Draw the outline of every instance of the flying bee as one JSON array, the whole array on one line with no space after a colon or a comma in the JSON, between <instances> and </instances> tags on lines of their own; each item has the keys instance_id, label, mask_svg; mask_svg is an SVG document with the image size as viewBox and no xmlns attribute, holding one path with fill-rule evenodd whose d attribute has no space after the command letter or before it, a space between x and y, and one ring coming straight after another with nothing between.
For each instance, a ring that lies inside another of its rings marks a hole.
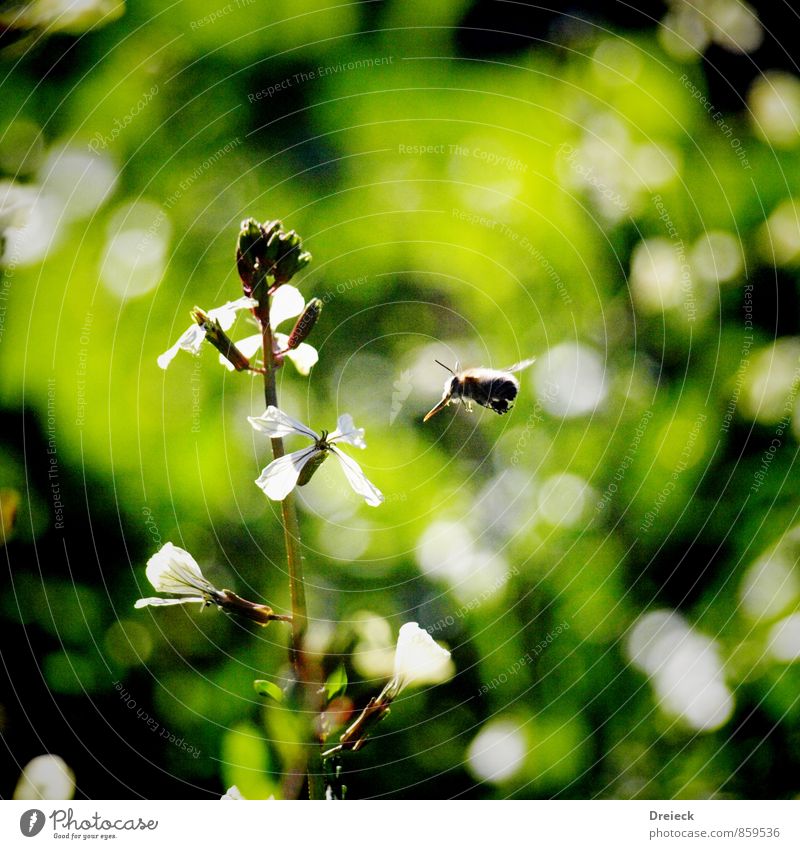
<instances>
[{"instance_id":1,"label":"flying bee","mask_svg":"<svg viewBox=\"0 0 800 849\"><path fill-rule=\"evenodd\" d=\"M467 407L468 411L472 412L472 402L491 409L501 415L510 410L519 390L519 381L513 374L530 366L536 359L531 357L502 370L490 369L481 367L459 370L457 364L456 372L437 360L435 361L453 375L446 379L441 401L425 415L423 421L427 421L433 416L454 401L459 401Z\"/></svg>"}]
</instances>

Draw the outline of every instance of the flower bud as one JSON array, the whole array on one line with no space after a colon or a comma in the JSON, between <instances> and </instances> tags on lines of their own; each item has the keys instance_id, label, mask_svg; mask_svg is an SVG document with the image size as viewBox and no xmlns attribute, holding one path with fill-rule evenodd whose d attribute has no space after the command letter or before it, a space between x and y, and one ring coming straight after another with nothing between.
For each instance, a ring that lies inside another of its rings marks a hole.
<instances>
[{"instance_id":1,"label":"flower bud","mask_svg":"<svg viewBox=\"0 0 800 849\"><path fill-rule=\"evenodd\" d=\"M274 287L280 286L288 281L311 261L311 254L302 249L302 240L295 231L284 232L280 220L274 220L266 224L261 224L252 218L243 221L237 243L236 258L238 272L242 281L244 292L248 297L254 297L263 303L264 299L260 290L269 276L272 278Z\"/></svg>"},{"instance_id":2,"label":"flower bud","mask_svg":"<svg viewBox=\"0 0 800 849\"><path fill-rule=\"evenodd\" d=\"M263 225L250 217L242 222L236 251L237 270L242 281L244 294L251 297L259 282L264 279L269 268L274 260L267 261L269 239L281 229L281 222L276 220Z\"/></svg>"},{"instance_id":3,"label":"flower bud","mask_svg":"<svg viewBox=\"0 0 800 849\"><path fill-rule=\"evenodd\" d=\"M247 601L230 590L222 589L215 602L222 610L251 620L263 626L267 625L272 621L281 621L292 622L292 616L275 614L270 606Z\"/></svg>"},{"instance_id":4,"label":"flower bud","mask_svg":"<svg viewBox=\"0 0 800 849\"><path fill-rule=\"evenodd\" d=\"M263 250L263 236L260 226L253 218L242 221L236 252L237 270L242 281L245 294L251 296L257 268L259 252Z\"/></svg>"},{"instance_id":5,"label":"flower bud","mask_svg":"<svg viewBox=\"0 0 800 849\"><path fill-rule=\"evenodd\" d=\"M305 307L303 312L297 320L292 330L288 339L287 346L288 350L294 350L309 336L319 317L322 311L323 303L320 299L314 297Z\"/></svg>"},{"instance_id":6,"label":"flower bud","mask_svg":"<svg viewBox=\"0 0 800 849\"><path fill-rule=\"evenodd\" d=\"M205 340L214 346L219 352L224 357L231 363L236 371L245 371L251 368L250 361L236 346L223 330L220 323L199 307L195 306L191 312L193 320L205 330Z\"/></svg>"},{"instance_id":7,"label":"flower bud","mask_svg":"<svg viewBox=\"0 0 800 849\"><path fill-rule=\"evenodd\" d=\"M287 232L277 229L270 237L267 248L266 259L268 264L267 273L273 277L275 286L279 286L289 281L297 273L310 263L312 255L302 249L302 240L294 230Z\"/></svg>"}]
</instances>

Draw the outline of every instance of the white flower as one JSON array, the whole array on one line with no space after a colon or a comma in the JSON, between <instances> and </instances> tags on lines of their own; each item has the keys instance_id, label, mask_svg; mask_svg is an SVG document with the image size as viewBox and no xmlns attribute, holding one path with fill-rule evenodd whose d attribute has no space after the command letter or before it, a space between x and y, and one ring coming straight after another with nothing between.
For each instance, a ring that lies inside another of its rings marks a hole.
<instances>
[{"instance_id":1,"label":"white flower","mask_svg":"<svg viewBox=\"0 0 800 849\"><path fill-rule=\"evenodd\" d=\"M75 779L73 772L61 757L47 754L35 757L24 768L17 784L13 797L18 800L69 800L73 798Z\"/></svg>"},{"instance_id":2,"label":"white flower","mask_svg":"<svg viewBox=\"0 0 800 849\"><path fill-rule=\"evenodd\" d=\"M297 434L313 440L314 445L280 457L264 468L256 483L270 499L282 501L296 485L303 469L311 462L318 465L330 451L335 454L350 485L357 494L363 497L369 506L379 506L383 501L383 495L366 477L358 464L333 443L340 441L362 449L366 448L363 428L356 428L350 415L346 414L339 417L336 430L329 434L325 431L320 435L273 406L269 406L262 416L248 418L253 428L273 438Z\"/></svg>"},{"instance_id":3,"label":"white flower","mask_svg":"<svg viewBox=\"0 0 800 849\"><path fill-rule=\"evenodd\" d=\"M239 789L236 785L232 785L227 791L221 798L221 800L246 800Z\"/></svg>"},{"instance_id":4,"label":"white flower","mask_svg":"<svg viewBox=\"0 0 800 849\"><path fill-rule=\"evenodd\" d=\"M453 668L450 652L436 643L430 635L415 622L409 622L400 627L395 654L394 675L383 691L391 700L409 686L438 683L452 678Z\"/></svg>"},{"instance_id":5,"label":"white flower","mask_svg":"<svg viewBox=\"0 0 800 849\"><path fill-rule=\"evenodd\" d=\"M148 606L163 606L193 603L205 604L218 601L221 592L205 578L193 557L186 551L168 542L148 560L146 571L147 578L157 591L174 597L168 598L153 597L139 599L135 604L136 609Z\"/></svg>"},{"instance_id":6,"label":"white flower","mask_svg":"<svg viewBox=\"0 0 800 849\"><path fill-rule=\"evenodd\" d=\"M276 342L280 351L291 360L299 373L305 376L309 374L311 369L318 361L318 353L314 347L303 342L292 350L287 350L289 337L282 333L276 332L276 328L285 321L303 314L305 307L305 301L299 290L292 286L285 284L277 289L270 304L270 324ZM262 334L254 334L234 343L247 359L256 355L262 347ZM235 367L221 354L219 360L231 372Z\"/></svg>"},{"instance_id":7,"label":"white flower","mask_svg":"<svg viewBox=\"0 0 800 849\"><path fill-rule=\"evenodd\" d=\"M180 350L184 350L195 355L199 353L201 346L206 334L206 329L195 323L186 330L172 347L158 357L157 362L160 368L165 370ZM236 312L245 309L250 309L255 307L259 304L254 298L243 297L217 308L208 311L209 318L218 322L223 331L228 331L235 321Z\"/></svg>"}]
</instances>

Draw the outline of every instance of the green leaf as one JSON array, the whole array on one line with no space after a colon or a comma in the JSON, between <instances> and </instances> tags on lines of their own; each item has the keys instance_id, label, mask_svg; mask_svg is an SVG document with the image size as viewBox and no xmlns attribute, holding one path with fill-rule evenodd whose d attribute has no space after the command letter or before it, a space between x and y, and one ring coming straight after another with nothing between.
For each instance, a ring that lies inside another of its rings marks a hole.
<instances>
[{"instance_id":1,"label":"green leaf","mask_svg":"<svg viewBox=\"0 0 800 849\"><path fill-rule=\"evenodd\" d=\"M340 663L334 670L329 677L326 682L325 688L328 700L329 701L333 700L336 696L345 694L348 682L346 670L344 665Z\"/></svg>"},{"instance_id":2,"label":"green leaf","mask_svg":"<svg viewBox=\"0 0 800 849\"><path fill-rule=\"evenodd\" d=\"M276 702L280 703L283 699L283 691L277 685L270 681L262 679L257 679L252 682L257 695L270 698Z\"/></svg>"}]
</instances>

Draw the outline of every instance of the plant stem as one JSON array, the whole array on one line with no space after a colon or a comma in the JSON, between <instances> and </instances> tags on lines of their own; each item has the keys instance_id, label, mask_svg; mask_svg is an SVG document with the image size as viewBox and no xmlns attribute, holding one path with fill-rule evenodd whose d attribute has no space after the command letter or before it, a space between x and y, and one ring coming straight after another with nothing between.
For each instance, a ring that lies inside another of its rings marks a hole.
<instances>
[{"instance_id":1,"label":"plant stem","mask_svg":"<svg viewBox=\"0 0 800 849\"><path fill-rule=\"evenodd\" d=\"M314 681L304 643L308 625L308 619L302 563L301 541L294 492L290 492L281 503L281 511L287 557L292 615L290 661L294 670L300 694L300 710L304 717L309 716L311 720L304 723L310 728L303 742L304 751L307 745L309 753L303 768L307 768L310 799L325 799L325 789L321 765L320 746L313 729L314 721L318 712L318 698L316 693L320 685ZM266 310L259 308L257 312L262 330L264 389L266 406L278 406L272 331L269 319L269 301L266 297ZM285 452L282 438L271 438L272 453L275 459L284 456Z\"/></svg>"}]
</instances>

